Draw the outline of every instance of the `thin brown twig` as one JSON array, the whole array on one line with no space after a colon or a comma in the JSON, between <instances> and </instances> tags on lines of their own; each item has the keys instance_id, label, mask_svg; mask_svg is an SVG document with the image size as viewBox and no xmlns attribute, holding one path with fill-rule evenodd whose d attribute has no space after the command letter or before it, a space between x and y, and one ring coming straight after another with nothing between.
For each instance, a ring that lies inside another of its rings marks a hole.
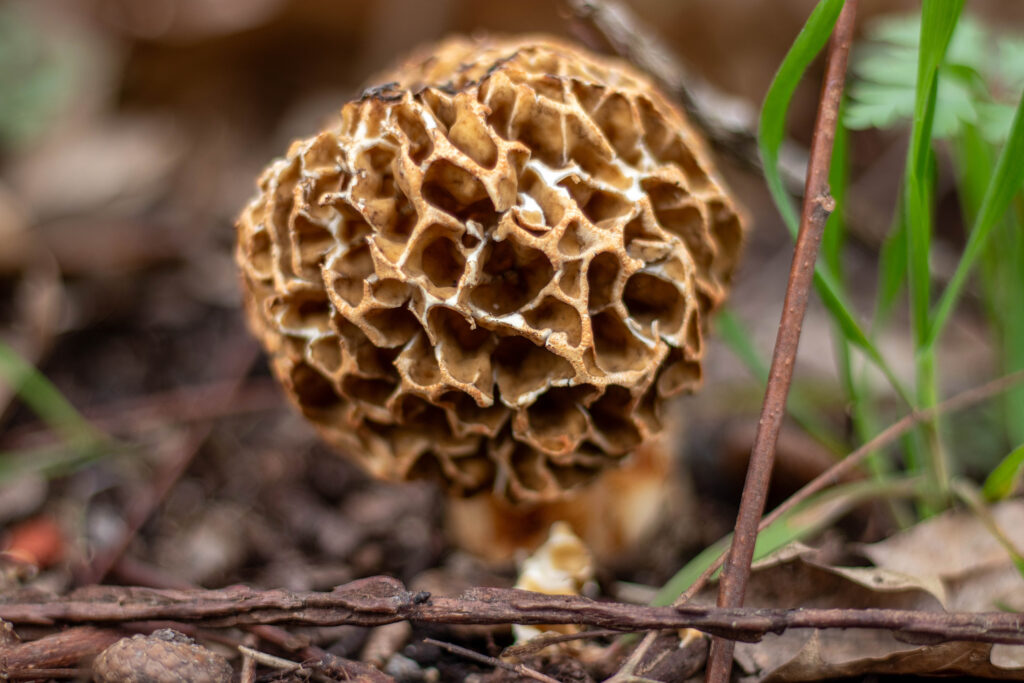
<instances>
[{"instance_id":1,"label":"thin brown twig","mask_svg":"<svg viewBox=\"0 0 1024 683\"><path fill-rule=\"evenodd\" d=\"M244 650L240 650L242 657L242 665L240 673L240 683L255 683L255 680L258 666L256 660ZM254 634L248 633L242 643L249 648L255 648L258 643L258 637Z\"/></svg>"},{"instance_id":2,"label":"thin brown twig","mask_svg":"<svg viewBox=\"0 0 1024 683\"><path fill-rule=\"evenodd\" d=\"M510 646L503 651L503 656L516 657L524 656L535 653L552 645L567 642L619 636L626 632L614 629L594 629L570 633L543 633L524 642Z\"/></svg>"},{"instance_id":3,"label":"thin brown twig","mask_svg":"<svg viewBox=\"0 0 1024 683\"><path fill-rule=\"evenodd\" d=\"M90 672L86 669L70 668L37 668L39 669L24 670L5 674L4 680L36 680L63 679L86 680Z\"/></svg>"},{"instance_id":4,"label":"thin brown twig","mask_svg":"<svg viewBox=\"0 0 1024 683\"><path fill-rule=\"evenodd\" d=\"M793 373L803 320L809 298L817 256L825 224L835 204L829 192L828 177L857 8L857 0L847 0L837 20L828 53L825 73L812 140L800 226L762 409L752 449L731 548L725 561L718 598L720 607L737 607L743 604L760 520L763 514L774 461L775 447L785 414L786 404ZM707 679L710 683L726 683L731 672L734 646L732 641L715 638L712 642L708 658Z\"/></svg>"},{"instance_id":5,"label":"thin brown twig","mask_svg":"<svg viewBox=\"0 0 1024 683\"><path fill-rule=\"evenodd\" d=\"M618 670L612 677L608 679L605 683L632 683L637 680L637 672L640 667L659 636L659 632L653 630L648 632L638 646L632 651Z\"/></svg>"},{"instance_id":6,"label":"thin brown twig","mask_svg":"<svg viewBox=\"0 0 1024 683\"><path fill-rule=\"evenodd\" d=\"M548 595L515 589L474 588L454 597L436 597L409 591L395 578L379 576L347 583L329 592L297 592L280 589L260 590L240 585L222 589L167 590L112 586L93 586L77 590L66 596L38 597L29 601L15 594L0 601L0 618L15 624L57 625L70 624L123 624L140 621L179 621L211 628L243 627L261 623L322 626L350 625L377 626L401 621L443 624L577 624L628 631L692 628L718 636L752 642L769 633L779 633L792 628L864 628L894 631L904 639L924 642L949 641L1024 644L1024 614L1002 612L978 613L875 609L780 609L724 608L701 606L662 607L597 601L578 596Z\"/></svg>"},{"instance_id":7,"label":"thin brown twig","mask_svg":"<svg viewBox=\"0 0 1024 683\"><path fill-rule=\"evenodd\" d=\"M300 663L265 653L254 648L244 645L239 645L237 648L241 655L247 659L269 668L276 669L299 676L308 678L312 672L307 669Z\"/></svg>"},{"instance_id":8,"label":"thin brown twig","mask_svg":"<svg viewBox=\"0 0 1024 683\"><path fill-rule=\"evenodd\" d=\"M309 654L308 659L315 660L320 671L324 673L341 679L358 683L395 683L396 679L389 675L380 671L370 664L354 660L347 659L327 652L315 646L309 646L302 651Z\"/></svg>"},{"instance_id":9,"label":"thin brown twig","mask_svg":"<svg viewBox=\"0 0 1024 683\"><path fill-rule=\"evenodd\" d=\"M964 409L1000 394L1024 382L1024 369L995 379L957 394L930 408L909 413L883 430L835 464L806 484L762 519L758 527L759 533L812 496L837 483L846 475L863 463L872 453L888 445L924 421ZM677 606L689 602L705 585L724 563L725 555L721 554L673 604Z\"/></svg>"},{"instance_id":10,"label":"thin brown twig","mask_svg":"<svg viewBox=\"0 0 1024 683\"><path fill-rule=\"evenodd\" d=\"M305 661L317 662L318 668L328 674L366 683L394 683L394 679L368 664L334 655L310 643L308 638L296 635L278 626L257 624L244 627L247 632ZM137 561L123 558L115 567L116 576L130 583L143 584L148 588L190 590L196 588L187 583L166 575L152 567Z\"/></svg>"},{"instance_id":11,"label":"thin brown twig","mask_svg":"<svg viewBox=\"0 0 1024 683\"><path fill-rule=\"evenodd\" d=\"M512 663L450 643L429 638L424 638L422 642L434 645L454 654L515 673L544 683L561 683L557 680L520 663Z\"/></svg>"}]
</instances>

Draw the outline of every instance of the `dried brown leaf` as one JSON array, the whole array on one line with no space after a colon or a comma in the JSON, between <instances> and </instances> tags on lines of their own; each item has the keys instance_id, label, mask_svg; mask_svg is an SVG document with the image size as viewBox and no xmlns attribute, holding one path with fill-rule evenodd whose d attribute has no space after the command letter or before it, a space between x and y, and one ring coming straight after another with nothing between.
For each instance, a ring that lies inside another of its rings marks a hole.
<instances>
[{"instance_id":1,"label":"dried brown leaf","mask_svg":"<svg viewBox=\"0 0 1024 683\"><path fill-rule=\"evenodd\" d=\"M859 676L863 674L968 676L1014 680L1024 679L1024 670L1017 662L1015 668L1005 668L994 663L992 656L995 648L1010 647L983 643L953 642L923 647L914 647L896 642L890 634L878 632L853 634L813 632L803 648L790 660L759 680L778 682L820 680L825 678Z\"/></svg>"},{"instance_id":2,"label":"dried brown leaf","mask_svg":"<svg viewBox=\"0 0 1024 683\"><path fill-rule=\"evenodd\" d=\"M794 543L755 565L746 605L762 607L791 607L896 608L932 611L988 611L1021 605L1024 582L1006 552L976 517L967 512L950 511L882 542L859 548L877 567L835 567L819 561L815 550ZM896 634L884 631L821 631L794 629L780 635L768 635L759 643L739 643L735 654L746 680L800 681L870 674L958 675L1017 680L1024 679L1024 647L958 642L924 645L905 642ZM1024 540L1024 501L1011 501L992 508L993 517L1013 542Z\"/></svg>"},{"instance_id":3,"label":"dried brown leaf","mask_svg":"<svg viewBox=\"0 0 1024 683\"><path fill-rule=\"evenodd\" d=\"M891 571L925 580L940 580L947 594L942 600L948 610L983 611L1006 608L1024 609L1024 582L1005 549L976 516L967 511L951 511L924 522L881 542L865 546L861 550L876 565ZM1010 541L1019 546L1024 542L1024 500L1011 500L991 507L992 517Z\"/></svg>"}]
</instances>

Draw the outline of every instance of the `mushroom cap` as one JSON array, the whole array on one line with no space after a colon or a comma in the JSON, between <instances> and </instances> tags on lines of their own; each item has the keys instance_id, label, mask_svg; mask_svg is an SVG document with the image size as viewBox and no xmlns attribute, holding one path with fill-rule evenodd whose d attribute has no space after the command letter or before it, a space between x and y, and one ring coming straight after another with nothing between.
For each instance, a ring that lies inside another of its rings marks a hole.
<instances>
[{"instance_id":1,"label":"mushroom cap","mask_svg":"<svg viewBox=\"0 0 1024 683\"><path fill-rule=\"evenodd\" d=\"M337 121L311 138L294 142L285 157L272 163L259 179L259 192L237 221L237 253L250 325L270 355L272 368L294 403L332 445L360 461L372 474L391 479L438 477L457 495L487 490L510 501L551 501L617 463L659 428L660 405L668 396L695 389L701 381L702 338L708 313L724 298L743 238L740 216L717 178L700 137L648 79L629 67L550 38L517 39L451 39L415 56L343 108Z\"/></svg>"}]
</instances>

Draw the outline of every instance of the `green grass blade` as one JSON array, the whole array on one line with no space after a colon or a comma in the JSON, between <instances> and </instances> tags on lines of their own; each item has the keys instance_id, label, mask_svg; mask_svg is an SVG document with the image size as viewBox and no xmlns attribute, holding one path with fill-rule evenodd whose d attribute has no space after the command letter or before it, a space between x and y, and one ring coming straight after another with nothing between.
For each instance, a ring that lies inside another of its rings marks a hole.
<instances>
[{"instance_id":1,"label":"green grass blade","mask_svg":"<svg viewBox=\"0 0 1024 683\"><path fill-rule=\"evenodd\" d=\"M0 380L8 384L16 393L21 400L53 430L69 441L83 442L98 440L102 436L74 407L52 383L33 366L27 362L10 346L0 340Z\"/></svg>"},{"instance_id":2,"label":"green grass blade","mask_svg":"<svg viewBox=\"0 0 1024 683\"><path fill-rule=\"evenodd\" d=\"M758 144L763 163L766 183L788 230L795 237L799 228L799 216L794 202L787 192L779 166L779 155L785 135L786 116L794 93L809 65L826 45L843 4L843 0L821 0L815 7L780 66L763 103L758 133ZM816 290L839 327L850 343L862 349L872 361L877 364L891 382L897 378L853 315L853 307L842 291L839 283L827 262L820 261L816 266L814 281ZM895 381L894 387L905 400L908 393Z\"/></svg>"},{"instance_id":3,"label":"green grass blade","mask_svg":"<svg viewBox=\"0 0 1024 683\"><path fill-rule=\"evenodd\" d=\"M872 322L872 334L878 335L888 322L898 296L906 280L907 266L907 234L905 216L901 200L897 208L895 224L890 230L882 246L879 258L879 269L874 318Z\"/></svg>"},{"instance_id":4,"label":"green grass blade","mask_svg":"<svg viewBox=\"0 0 1024 683\"><path fill-rule=\"evenodd\" d=\"M845 0L821 0L812 12L777 71L763 104L759 126L758 141L763 162L766 181L773 198L788 227L795 235L799 222L798 211L784 184L779 167L779 155L785 135L786 116L793 96L806 70L827 43Z\"/></svg>"},{"instance_id":5,"label":"green grass blade","mask_svg":"<svg viewBox=\"0 0 1024 683\"><path fill-rule=\"evenodd\" d=\"M923 0L914 111L905 175L904 205L907 234L907 278L911 323L915 350L916 404L918 408L930 408L938 402L937 365L934 348L926 343L930 327L931 274L929 262L934 218L933 213L936 164L932 145L940 67L944 62L949 44L963 8L964 0ZM949 467L942 443L938 421L930 420L922 424L917 437L911 439L912 450L907 459L927 468L932 490L920 502L920 511L927 516L947 503L950 480Z\"/></svg>"},{"instance_id":6,"label":"green grass blade","mask_svg":"<svg viewBox=\"0 0 1024 683\"><path fill-rule=\"evenodd\" d=\"M842 292L839 283L828 269L819 267L814 273L814 282L816 289L824 304L842 331L844 335L850 342L864 350L873 358L881 358L874 345L852 314L852 306Z\"/></svg>"},{"instance_id":7,"label":"green grass blade","mask_svg":"<svg viewBox=\"0 0 1024 683\"><path fill-rule=\"evenodd\" d=\"M902 400L908 405L914 405L911 396L899 380L894 371L875 345L867 336L851 312L851 308L840 295L838 288L824 271L816 270L814 277L816 290L835 323L848 341L861 349L866 355L882 372Z\"/></svg>"},{"instance_id":8,"label":"green grass blade","mask_svg":"<svg viewBox=\"0 0 1024 683\"><path fill-rule=\"evenodd\" d=\"M822 258L839 282L844 292L849 290L845 279L842 258L846 240L847 227L845 221L847 191L850 179L849 148L849 132L844 125L837 126L829 177L831 192L836 202L836 208L827 221L821 246ZM876 430L870 384L859 380L854 371L853 346L842 332L832 335L835 341L838 372L847 400L856 438L861 442L867 441ZM882 479L889 475L891 468L888 461L880 453L874 452L867 458L867 465L875 478ZM845 121L846 100L844 99L840 110L839 121Z\"/></svg>"},{"instance_id":9,"label":"green grass blade","mask_svg":"<svg viewBox=\"0 0 1024 683\"><path fill-rule=\"evenodd\" d=\"M718 557L728 550L731 545L733 535L729 534L703 550L674 575L662 587L650 603L655 606L666 606L670 605L695 582L704 571L715 562ZM764 535L759 535L758 542L759 544ZM755 544L755 557L758 550Z\"/></svg>"},{"instance_id":10,"label":"green grass blade","mask_svg":"<svg viewBox=\"0 0 1024 683\"><path fill-rule=\"evenodd\" d=\"M987 189L978 211L975 224L970 234L964 252L950 281L937 304L926 342L933 346L944 327L963 288L968 274L985 245L987 238L1006 213L1014 196L1024 184L1024 94L1015 113L1008 138L999 156Z\"/></svg>"},{"instance_id":11,"label":"green grass blade","mask_svg":"<svg viewBox=\"0 0 1024 683\"><path fill-rule=\"evenodd\" d=\"M1005 303L1001 308L1004 312L1002 320L1002 359L1004 374L1024 369L1024 308L1021 304L1021 294L1024 290L1024 221L1014 219L1009 225L1006 248L1008 256L1003 263L1000 275L1000 282ZM1007 430L1012 443L1024 442L1024 387L1019 386L1008 392L1005 401Z\"/></svg>"},{"instance_id":12,"label":"green grass blade","mask_svg":"<svg viewBox=\"0 0 1024 683\"><path fill-rule=\"evenodd\" d=\"M905 202L908 248L908 280L915 345L919 351L924 347L929 328L930 286L929 259L932 229L932 200L934 177L934 156L931 145L940 70L965 0L924 0L921 20L914 113L905 179Z\"/></svg>"},{"instance_id":13,"label":"green grass blade","mask_svg":"<svg viewBox=\"0 0 1024 683\"><path fill-rule=\"evenodd\" d=\"M917 160L909 159L905 184L904 201L907 247L907 281L911 312L911 320L916 349L924 348L929 324L930 290L931 274L929 260L933 227L933 220L931 199L934 193L934 155L929 147L924 150L924 170L917 171Z\"/></svg>"},{"instance_id":14,"label":"green grass blade","mask_svg":"<svg viewBox=\"0 0 1024 683\"><path fill-rule=\"evenodd\" d=\"M953 152L952 159L963 223L968 229L976 224L978 215L989 186L999 149L986 140L978 126L965 124L958 135L953 140ZM1003 311L995 304L1000 297L999 291L1000 272L1007 255L1005 242L1008 235L996 233L988 238L976 265L977 271L981 278L983 289L983 301L992 331L1001 337ZM1012 229L1008 220L995 229ZM933 322L939 308L933 308Z\"/></svg>"},{"instance_id":15,"label":"green grass blade","mask_svg":"<svg viewBox=\"0 0 1024 683\"><path fill-rule=\"evenodd\" d=\"M714 327L717 335L752 374L762 382L766 382L769 372L769 367L767 362L756 349L751 340L751 334L737 317L731 308L725 307L717 313L714 319Z\"/></svg>"},{"instance_id":16,"label":"green grass blade","mask_svg":"<svg viewBox=\"0 0 1024 683\"><path fill-rule=\"evenodd\" d=\"M35 473L50 476L59 476L113 452L117 446L105 435L90 424L49 380L8 345L0 340L0 380L11 386L19 398L54 432L62 438L62 443L42 447L34 450L0 453L0 485L13 483L26 474Z\"/></svg>"},{"instance_id":17,"label":"green grass blade","mask_svg":"<svg viewBox=\"0 0 1024 683\"><path fill-rule=\"evenodd\" d=\"M849 133L845 126L837 125L829 176L830 191L835 201L835 208L825 224L821 246L821 258L846 291L842 261L842 254L846 236L846 225L845 221L847 190L850 178L849 159ZM845 101L840 105L839 122L844 121Z\"/></svg>"},{"instance_id":18,"label":"green grass blade","mask_svg":"<svg viewBox=\"0 0 1024 683\"><path fill-rule=\"evenodd\" d=\"M908 280L915 345L919 351L926 347L930 324L930 280L929 259L932 230L932 200L935 163L931 145L940 67L943 62L956 25L963 8L964 0L924 0L921 20L914 113L905 179L905 205L908 233Z\"/></svg>"},{"instance_id":19,"label":"green grass blade","mask_svg":"<svg viewBox=\"0 0 1024 683\"><path fill-rule=\"evenodd\" d=\"M847 230L845 219L847 192L850 180L850 163L849 159L850 135L844 124L837 127L829 176L831 192L836 202L836 208L826 223L821 248L823 260L838 279L844 291L848 291L842 259ZM836 348L836 357L839 377L847 399L856 437L863 442L875 431L869 383L858 381L854 371L853 345L840 329L832 335ZM888 462L877 453L872 453L867 461L872 472L878 479L888 474ZM839 120L845 121L846 99L841 104Z\"/></svg>"},{"instance_id":20,"label":"green grass blade","mask_svg":"<svg viewBox=\"0 0 1024 683\"><path fill-rule=\"evenodd\" d=\"M931 147L939 69L944 61L949 44L963 8L964 0L923 0L913 127L911 133L910 158L912 162L908 170L919 177L925 175L927 163L927 152Z\"/></svg>"},{"instance_id":21,"label":"green grass blade","mask_svg":"<svg viewBox=\"0 0 1024 683\"><path fill-rule=\"evenodd\" d=\"M1018 304L1024 288L1024 223L1015 210L1008 210L987 238L975 265L981 278L983 301L990 328L1000 347L1001 370L1004 375L1024 367L1024 308ZM964 125L956 139L954 159L957 175L959 197L966 225L975 226L997 164L997 152L976 126ZM1004 422L1010 444L1024 442L1024 388L1019 387L1007 393L1003 400ZM942 318L938 313L933 318L934 330L941 335ZM1004 144L1014 127L1008 124ZM1011 209L1020 207L1011 203Z\"/></svg>"},{"instance_id":22,"label":"green grass blade","mask_svg":"<svg viewBox=\"0 0 1024 683\"><path fill-rule=\"evenodd\" d=\"M991 502L1002 500L1010 496L1017 487L1024 472L1024 442L1008 454L987 477L983 485L982 491L985 499Z\"/></svg>"},{"instance_id":23,"label":"green grass blade","mask_svg":"<svg viewBox=\"0 0 1024 683\"><path fill-rule=\"evenodd\" d=\"M965 125L961 134L953 139L954 147L953 162L958 185L958 197L963 213L964 225L971 226L975 224L990 181L995 162L995 151L990 143L986 141L977 126Z\"/></svg>"}]
</instances>

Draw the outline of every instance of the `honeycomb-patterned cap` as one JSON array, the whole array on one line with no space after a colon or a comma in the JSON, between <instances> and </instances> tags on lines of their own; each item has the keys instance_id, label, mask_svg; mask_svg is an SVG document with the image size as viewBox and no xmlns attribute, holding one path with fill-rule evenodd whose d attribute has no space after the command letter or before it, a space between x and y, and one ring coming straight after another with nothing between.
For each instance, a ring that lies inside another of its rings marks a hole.
<instances>
[{"instance_id":1,"label":"honeycomb-patterned cap","mask_svg":"<svg viewBox=\"0 0 1024 683\"><path fill-rule=\"evenodd\" d=\"M488 490L514 501L549 501L618 462L658 428L660 403L667 397L699 386L706 316L724 297L743 237L738 212L717 179L700 137L647 79L629 67L546 37L518 39L450 40L413 58L341 110L340 120L314 137L293 143L286 157L273 163L259 179L259 193L238 219L238 254L250 324L270 354L272 367L293 401L329 441L379 476L394 479L437 477L458 495Z\"/></svg>"}]
</instances>

